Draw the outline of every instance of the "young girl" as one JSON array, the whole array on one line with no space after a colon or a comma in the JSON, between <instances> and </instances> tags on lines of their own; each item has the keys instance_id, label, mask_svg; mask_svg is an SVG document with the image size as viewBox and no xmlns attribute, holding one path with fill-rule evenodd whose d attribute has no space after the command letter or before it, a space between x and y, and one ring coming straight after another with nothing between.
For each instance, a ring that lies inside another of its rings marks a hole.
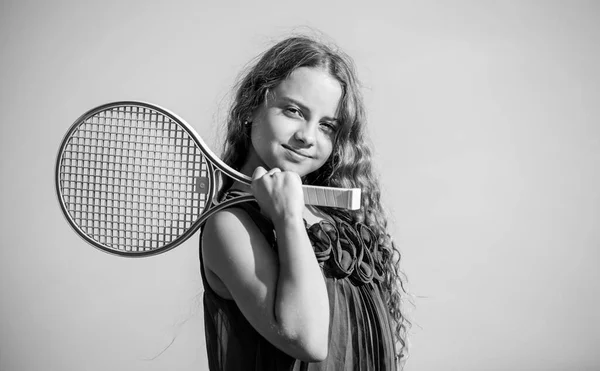
<instances>
[{"instance_id":1,"label":"young girl","mask_svg":"<svg viewBox=\"0 0 600 371\"><path fill-rule=\"evenodd\" d=\"M252 193L258 202L241 204L219 212L209 219L201 232L201 271L205 289L204 308L207 351L210 370L392 370L398 368L405 354L405 338L407 323L400 309L401 296L404 292L398 267L399 256L386 230L386 220L380 204L380 190L371 165L371 153L364 137L365 113L352 62L348 57L317 41L304 37L292 37L280 42L267 51L240 81L228 121L224 160L227 164L254 178L251 187L233 181L225 182L220 192L221 200L242 193ZM303 205L302 183L333 187L362 188L362 208L357 211Z\"/></svg>"}]
</instances>

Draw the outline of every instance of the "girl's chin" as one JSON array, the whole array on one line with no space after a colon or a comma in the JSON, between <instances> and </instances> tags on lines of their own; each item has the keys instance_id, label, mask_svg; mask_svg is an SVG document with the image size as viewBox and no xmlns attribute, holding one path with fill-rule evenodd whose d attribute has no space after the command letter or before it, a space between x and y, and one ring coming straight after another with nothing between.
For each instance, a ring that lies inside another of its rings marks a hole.
<instances>
[{"instance_id":1,"label":"girl's chin","mask_svg":"<svg viewBox=\"0 0 600 371\"><path fill-rule=\"evenodd\" d=\"M278 168L282 171L288 171L297 173L300 177L302 177L306 176L309 172L308 170L303 167L299 166L293 166L296 164L284 163L279 163L272 166Z\"/></svg>"}]
</instances>

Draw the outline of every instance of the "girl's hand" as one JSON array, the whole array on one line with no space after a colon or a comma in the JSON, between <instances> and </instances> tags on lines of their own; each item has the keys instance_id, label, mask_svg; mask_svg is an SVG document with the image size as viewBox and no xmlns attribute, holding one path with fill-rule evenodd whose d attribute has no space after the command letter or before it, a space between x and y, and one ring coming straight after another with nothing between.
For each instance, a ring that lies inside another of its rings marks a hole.
<instances>
[{"instance_id":1,"label":"girl's hand","mask_svg":"<svg viewBox=\"0 0 600 371\"><path fill-rule=\"evenodd\" d=\"M276 167L267 172L265 168L258 166L253 173L251 187L253 195L257 200L261 209L274 223L292 220L302 220L304 205L304 198L301 179L299 175L293 172L287 171L282 171Z\"/></svg>"}]
</instances>

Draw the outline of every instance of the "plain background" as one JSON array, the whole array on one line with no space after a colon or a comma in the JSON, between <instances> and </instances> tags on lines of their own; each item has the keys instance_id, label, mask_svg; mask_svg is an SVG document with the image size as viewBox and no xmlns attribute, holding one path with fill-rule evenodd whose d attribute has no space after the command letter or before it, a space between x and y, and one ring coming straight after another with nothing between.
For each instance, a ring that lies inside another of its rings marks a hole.
<instances>
[{"instance_id":1,"label":"plain background","mask_svg":"<svg viewBox=\"0 0 600 371\"><path fill-rule=\"evenodd\" d=\"M219 131L228 93L242 67L253 57L292 31L320 31L354 57L364 88L377 167L380 173L391 229L400 248L414 301L411 356L406 370L599 370L600 333L600 172L600 3L593 1L518 1L384 2L370 1L237 2L167 1L0 1L1 244L0 257L0 371L96 370L207 370L202 315L202 288L198 267L198 236L166 254L144 259L117 258L90 247L73 232L59 210L53 183L55 158L61 138L74 120L90 108L110 101L136 99L158 103L188 120L218 152Z\"/></svg>"}]
</instances>

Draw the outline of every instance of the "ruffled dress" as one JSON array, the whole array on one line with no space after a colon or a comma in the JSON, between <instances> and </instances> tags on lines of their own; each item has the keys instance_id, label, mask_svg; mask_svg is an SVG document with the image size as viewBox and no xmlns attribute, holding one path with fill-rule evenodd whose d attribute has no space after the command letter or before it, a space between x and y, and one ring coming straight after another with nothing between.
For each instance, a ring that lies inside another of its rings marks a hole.
<instances>
[{"instance_id":1,"label":"ruffled dress","mask_svg":"<svg viewBox=\"0 0 600 371\"><path fill-rule=\"evenodd\" d=\"M375 234L364 224L351 225L340 218L333 217L334 222L324 220L307 227L307 232L325 277L329 300L330 316L328 355L323 362L305 362L293 358L271 344L257 332L245 318L233 300L225 299L216 294L207 282L202 262L202 237L200 244L200 264L204 289L204 316L206 345L210 370L244 371L299 370L366 370L383 371L396 369L393 338L388 311L379 286L383 279L382 253L379 249ZM260 212L256 203L247 202L233 206L242 208L247 211L275 250L276 240L272 224Z\"/></svg>"}]
</instances>

